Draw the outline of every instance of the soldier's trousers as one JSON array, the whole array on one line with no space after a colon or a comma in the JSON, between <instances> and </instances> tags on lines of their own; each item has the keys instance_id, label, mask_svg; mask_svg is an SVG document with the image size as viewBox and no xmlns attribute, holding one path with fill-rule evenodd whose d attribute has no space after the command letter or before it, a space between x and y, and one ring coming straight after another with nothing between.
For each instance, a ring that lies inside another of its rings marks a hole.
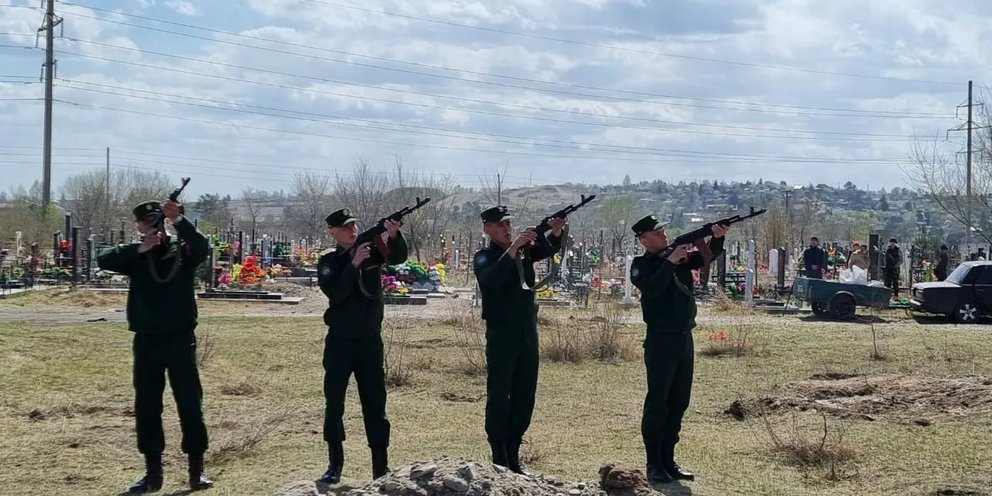
<instances>
[{"instance_id":1,"label":"soldier's trousers","mask_svg":"<svg viewBox=\"0 0 992 496\"><path fill-rule=\"evenodd\" d=\"M884 274L885 280L884 282L886 287L890 288L893 292L893 297L898 297L899 291L899 272L895 271L886 271Z\"/></svg>"},{"instance_id":2,"label":"soldier's trousers","mask_svg":"<svg viewBox=\"0 0 992 496\"><path fill-rule=\"evenodd\" d=\"M539 365L539 354L536 324L525 324L513 327L504 325L493 326L487 325L486 357L487 361L487 399L485 417L485 431L490 442L519 442L526 432L530 424L535 404Z\"/></svg>"},{"instance_id":3,"label":"soldier's trousers","mask_svg":"<svg viewBox=\"0 0 992 496\"><path fill-rule=\"evenodd\" d=\"M208 446L207 428L204 422L202 400L203 394L196 361L196 340L194 332L190 330L161 335L136 333L133 340L133 384L135 391L135 412L138 450L142 453L160 453L164 451L165 441L162 421L163 405L163 395L167 376L176 403L182 434L181 449L188 454L203 454Z\"/></svg>"},{"instance_id":4,"label":"soldier's trousers","mask_svg":"<svg viewBox=\"0 0 992 496\"><path fill-rule=\"evenodd\" d=\"M330 443L343 442L346 438L343 422L346 392L352 372L356 381L369 448L385 448L389 446L390 426L386 410L386 385L383 342L380 334L358 337L338 337L328 333L325 342L323 365L325 372L323 385L325 400L324 440Z\"/></svg>"},{"instance_id":5,"label":"soldier's trousers","mask_svg":"<svg viewBox=\"0 0 992 496\"><path fill-rule=\"evenodd\" d=\"M646 447L670 445L678 444L683 416L689 405L693 378L694 356L694 347L691 333L666 334L656 333L649 333L644 343L644 357L647 374L647 392L644 404L642 420L642 436Z\"/></svg>"}]
</instances>

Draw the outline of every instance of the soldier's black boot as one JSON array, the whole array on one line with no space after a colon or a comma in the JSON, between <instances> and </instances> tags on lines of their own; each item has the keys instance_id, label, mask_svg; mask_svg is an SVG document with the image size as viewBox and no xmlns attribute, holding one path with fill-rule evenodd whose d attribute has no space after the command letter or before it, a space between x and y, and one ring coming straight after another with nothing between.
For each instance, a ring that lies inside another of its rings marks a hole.
<instances>
[{"instance_id":1,"label":"soldier's black boot","mask_svg":"<svg viewBox=\"0 0 992 496\"><path fill-rule=\"evenodd\" d=\"M696 477L693 473L684 469L677 464L674 459L674 445L666 444L662 446L661 453L662 457L661 461L664 468L673 478L681 480L687 480L692 481Z\"/></svg>"},{"instance_id":2,"label":"soldier's black boot","mask_svg":"<svg viewBox=\"0 0 992 496\"><path fill-rule=\"evenodd\" d=\"M512 472L528 476L532 475L524 464L520 460L519 452L521 444L521 440L513 440L506 443L506 451L508 467Z\"/></svg>"},{"instance_id":3,"label":"soldier's black boot","mask_svg":"<svg viewBox=\"0 0 992 496\"><path fill-rule=\"evenodd\" d=\"M646 467L647 471L647 478L651 484L660 484L672 482L674 479L665 469L661 462L661 451L658 444L651 443L645 446L647 463Z\"/></svg>"},{"instance_id":4,"label":"soldier's black boot","mask_svg":"<svg viewBox=\"0 0 992 496\"><path fill-rule=\"evenodd\" d=\"M493 464L508 467L508 464L506 448L506 443L502 441L490 441L492 452L492 460Z\"/></svg>"},{"instance_id":5,"label":"soldier's black boot","mask_svg":"<svg viewBox=\"0 0 992 496\"><path fill-rule=\"evenodd\" d=\"M387 448L383 447L381 448L372 448L372 465L373 479L377 479L389 473Z\"/></svg>"},{"instance_id":6,"label":"soldier's black boot","mask_svg":"<svg viewBox=\"0 0 992 496\"><path fill-rule=\"evenodd\" d=\"M327 470L320 479L321 482L328 484L335 484L339 483L342 475L344 458L343 446L342 442L328 443L328 456L329 464Z\"/></svg>"},{"instance_id":7,"label":"soldier's black boot","mask_svg":"<svg viewBox=\"0 0 992 496\"><path fill-rule=\"evenodd\" d=\"M144 476L129 487L128 493L143 493L154 492L160 490L163 484L163 477L161 453L144 454L146 468Z\"/></svg>"},{"instance_id":8,"label":"soldier's black boot","mask_svg":"<svg viewBox=\"0 0 992 496\"><path fill-rule=\"evenodd\" d=\"M189 487L194 491L208 489L213 486L213 481L204 475L204 457L202 453L197 454L188 454L189 463L188 467Z\"/></svg>"}]
</instances>

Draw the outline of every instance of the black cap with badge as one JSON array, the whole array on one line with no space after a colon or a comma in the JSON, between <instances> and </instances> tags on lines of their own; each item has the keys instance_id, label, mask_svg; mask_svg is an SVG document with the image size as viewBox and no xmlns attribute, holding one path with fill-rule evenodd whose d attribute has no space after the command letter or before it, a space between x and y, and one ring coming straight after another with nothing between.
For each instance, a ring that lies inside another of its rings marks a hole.
<instances>
[{"instance_id":1,"label":"black cap with badge","mask_svg":"<svg viewBox=\"0 0 992 496\"><path fill-rule=\"evenodd\" d=\"M343 208L333 212L324 219L329 227L342 227L352 222L357 222L358 219L356 219L348 208Z\"/></svg>"},{"instance_id":2,"label":"black cap with badge","mask_svg":"<svg viewBox=\"0 0 992 496\"><path fill-rule=\"evenodd\" d=\"M501 222L513 218L508 212L508 207L500 205L482 211L480 216L483 222Z\"/></svg>"},{"instance_id":3,"label":"black cap with badge","mask_svg":"<svg viewBox=\"0 0 992 496\"><path fill-rule=\"evenodd\" d=\"M132 211L136 221L140 221L151 215L162 213L162 210L160 202L154 201L146 201L136 206Z\"/></svg>"},{"instance_id":4,"label":"black cap with badge","mask_svg":"<svg viewBox=\"0 0 992 496\"><path fill-rule=\"evenodd\" d=\"M647 232L653 231L665 227L669 222L660 222L656 215L652 214L637 221L631 228L635 235L639 237L641 235Z\"/></svg>"}]
</instances>

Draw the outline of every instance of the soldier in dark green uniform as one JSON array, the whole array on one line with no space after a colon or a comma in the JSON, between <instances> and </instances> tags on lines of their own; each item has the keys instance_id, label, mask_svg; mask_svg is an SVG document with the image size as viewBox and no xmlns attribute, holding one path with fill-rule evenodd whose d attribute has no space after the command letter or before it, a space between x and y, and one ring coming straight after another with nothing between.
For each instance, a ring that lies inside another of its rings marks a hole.
<instances>
[{"instance_id":1,"label":"soldier in dark green uniform","mask_svg":"<svg viewBox=\"0 0 992 496\"><path fill-rule=\"evenodd\" d=\"M326 217L329 233L336 242L336 248L323 252L318 262L318 283L330 302L322 318L328 327L323 357L325 402L324 440L328 443L329 467L320 480L328 485L340 482L344 459L343 444L345 433L343 422L345 396L350 377L354 373L361 403L367 440L371 450L373 478L378 478L389 472L387 452L390 434L390 424L386 411L386 387L384 365L384 352L381 331L384 309L381 280L383 264L398 264L406 261L408 254L406 241L399 230L401 223L389 220L386 224L388 240L375 246L365 242L350 253L359 235L357 221L348 209L338 209Z\"/></svg>"},{"instance_id":2,"label":"soldier in dark green uniform","mask_svg":"<svg viewBox=\"0 0 992 496\"><path fill-rule=\"evenodd\" d=\"M487 394L485 428L492 451L493 463L504 466L517 473L528 473L519 458L519 449L524 435L530 423L535 403L539 363L537 319L538 306L534 291L523 288L514 259L519 250L526 245L533 244L528 257L523 260L524 280L532 287L535 283L534 263L551 257L560 247L565 219L552 219L549 223L552 229L549 236L539 238L534 227L526 228L513 240L509 213L505 206L495 206L480 213L485 233L491 240L490 245L474 254L474 270L482 295L482 317L486 322Z\"/></svg>"},{"instance_id":3,"label":"soldier in dark green uniform","mask_svg":"<svg viewBox=\"0 0 992 496\"><path fill-rule=\"evenodd\" d=\"M211 487L213 483L203 473L205 452L208 446L208 437L202 409L202 389L196 362L196 343L197 309L194 292L194 280L197 267L207 259L208 241L189 220L180 214L180 204L168 201L142 203L133 210L138 230L145 236L141 243L122 245L102 253L97 260L99 268L127 275L130 279L127 306L128 327L133 334L133 382L135 390L135 413L138 449L145 456L146 474L128 490L139 493L159 490L163 484L162 456L165 446L162 419L163 406L162 399L167 374L178 410L182 434L181 448L188 456L189 464L188 471L190 487L195 490ZM157 230L153 222L161 214L171 222L178 234L178 239Z\"/></svg>"},{"instance_id":4,"label":"soldier in dark green uniform","mask_svg":"<svg viewBox=\"0 0 992 496\"><path fill-rule=\"evenodd\" d=\"M692 270L699 269L711 262L713 257L722 253L726 228L718 225L713 227L713 236L707 245L699 243L699 250L690 252L686 245L676 247L668 253L661 253L669 247L664 223L659 222L656 216L650 215L641 219L632 226L632 230L647 251L633 260L630 274L632 283L640 290L643 319L647 325L647 334L644 342L648 392L645 399L642 421L642 436L646 451L648 478L654 483L670 482L674 479L694 480L694 475L680 467L674 460L675 446L679 441L682 419L689 404L693 376L694 354L692 330L695 326L696 304L692 291L693 281Z\"/></svg>"}]
</instances>

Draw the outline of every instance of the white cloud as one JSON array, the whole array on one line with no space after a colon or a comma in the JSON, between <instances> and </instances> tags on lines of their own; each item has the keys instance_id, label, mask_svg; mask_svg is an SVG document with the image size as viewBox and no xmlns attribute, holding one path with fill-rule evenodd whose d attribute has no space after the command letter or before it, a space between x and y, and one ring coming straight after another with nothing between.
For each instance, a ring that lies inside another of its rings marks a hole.
<instances>
[{"instance_id":1,"label":"white cloud","mask_svg":"<svg viewBox=\"0 0 992 496\"><path fill-rule=\"evenodd\" d=\"M190 2L183 0L166 0L164 5L172 9L179 14L187 16L197 16L201 15L200 11Z\"/></svg>"},{"instance_id":2,"label":"white cloud","mask_svg":"<svg viewBox=\"0 0 992 496\"><path fill-rule=\"evenodd\" d=\"M120 0L104 7L156 17L165 6L185 15L200 15L197 24L339 52L219 35L219 39L271 48L276 52L202 41L73 16L73 12L138 24L145 21L66 6L66 37L118 45L124 49L60 40L60 50L169 68L173 71L60 55L60 78L201 98L192 106L130 97L136 95L167 100L173 97L90 86L112 94L56 87L60 100L124 109L127 113L56 104L58 147L107 147L216 160L274 164L269 168L175 161L161 169L211 175L196 186L235 194L243 185L278 189L297 167L348 169L355 157L366 156L374 165L389 167L398 154L408 166L457 173L462 181L475 186L474 174L507 164L511 176L531 176L537 181L616 182L627 172L634 179L784 179L791 182L843 183L857 171L878 177L876 187L898 185L904 180L893 160L907 156L911 134L931 135L960 123L952 118L968 79L989 83L992 63L981 49L992 41L992 26L979 15L985 3L942 4L913 0L855 1L769 0L755 3L730 0L699 0L675 3L593 0L426 1L370 0L352 3L372 12L296 0L249 0L236 21L226 15L227 3L185 3ZM35 143L40 139L40 113L29 103L0 104L0 137L24 133ZM0 74L37 74L41 51L13 55L0 50ZM0 32L33 32L40 18L35 10L12 9L0 17ZM376 10L588 43L572 44L377 14ZM867 79L698 60L708 59L925 80ZM831 109L947 114L946 120L902 116L870 117ZM835 165L752 160L758 155L837 159ZM0 99L36 95L41 86L0 84ZM265 72L139 53L137 48L271 71ZM250 113L219 110L217 101L255 105ZM18 171L12 181L29 184L36 171ZM844 160L867 157L881 162L869 166ZM613 152L593 152L591 144L612 145ZM417 65L354 56L349 53L413 62ZM755 102L766 106L731 104L726 101Z\"/></svg>"}]
</instances>

